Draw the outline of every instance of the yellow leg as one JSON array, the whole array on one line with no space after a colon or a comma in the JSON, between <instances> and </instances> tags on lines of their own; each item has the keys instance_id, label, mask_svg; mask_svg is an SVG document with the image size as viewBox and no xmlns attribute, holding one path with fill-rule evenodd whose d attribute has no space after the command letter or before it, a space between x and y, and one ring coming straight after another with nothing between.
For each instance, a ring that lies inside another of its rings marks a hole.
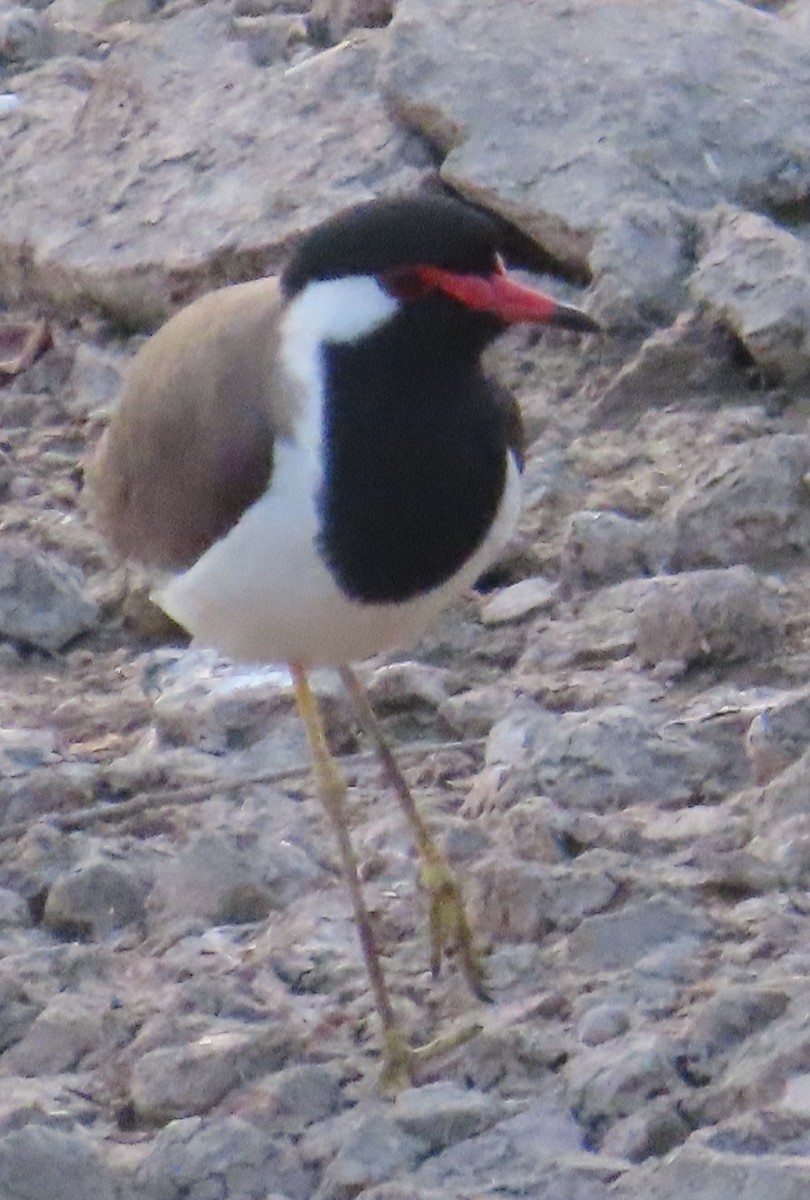
<instances>
[{"instance_id":1,"label":"yellow leg","mask_svg":"<svg viewBox=\"0 0 810 1200\"><path fill-rule=\"evenodd\" d=\"M382 1029L383 1062L380 1080L381 1089L388 1095L412 1084L419 1063L456 1047L478 1032L478 1026L436 1039L427 1045L414 1049L407 1044L396 1020L359 877L357 858L350 838L345 812L346 784L329 750L318 705L304 670L291 663L297 703L309 743L319 795L337 839L343 872L351 897L363 955Z\"/></svg>"},{"instance_id":2,"label":"yellow leg","mask_svg":"<svg viewBox=\"0 0 810 1200\"><path fill-rule=\"evenodd\" d=\"M429 897L429 922L431 957L431 967L434 977L439 973L443 957L448 951L457 953L463 974L472 992L483 1001L492 1000L485 987L482 963L474 944L474 937L465 909L458 879L432 837L416 805L411 792L370 703L365 690L351 667L341 667L340 674L344 685L351 696L363 728L374 743L385 774L393 789L414 836L421 863L419 875L421 885Z\"/></svg>"}]
</instances>

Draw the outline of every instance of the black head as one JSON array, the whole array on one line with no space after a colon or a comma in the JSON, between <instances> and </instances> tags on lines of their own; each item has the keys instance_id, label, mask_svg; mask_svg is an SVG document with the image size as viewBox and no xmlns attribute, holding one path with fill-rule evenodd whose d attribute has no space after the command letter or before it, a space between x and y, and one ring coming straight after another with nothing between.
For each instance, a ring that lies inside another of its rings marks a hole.
<instances>
[{"instance_id":1,"label":"black head","mask_svg":"<svg viewBox=\"0 0 810 1200\"><path fill-rule=\"evenodd\" d=\"M379 275L412 265L429 265L464 274L490 274L496 267L498 242L495 226L486 216L453 199L430 196L407 196L373 201L347 209L318 226L303 239L283 272L281 282L283 294L290 299L312 281L362 274Z\"/></svg>"}]
</instances>

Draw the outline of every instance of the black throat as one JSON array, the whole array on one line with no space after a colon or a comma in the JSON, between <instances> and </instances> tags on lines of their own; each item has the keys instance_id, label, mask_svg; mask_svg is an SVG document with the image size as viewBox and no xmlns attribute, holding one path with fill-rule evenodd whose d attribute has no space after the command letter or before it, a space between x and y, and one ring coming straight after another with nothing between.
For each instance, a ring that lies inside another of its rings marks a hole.
<instances>
[{"instance_id":1,"label":"black throat","mask_svg":"<svg viewBox=\"0 0 810 1200\"><path fill-rule=\"evenodd\" d=\"M356 344L331 344L325 348L325 476L319 503L321 521L320 548L338 584L348 597L367 603L398 603L435 589L455 574L481 544L495 517L504 490L508 450L507 418L502 401L479 367L481 350L501 329L492 319L458 311L454 303L438 297L407 306L380 330Z\"/></svg>"}]
</instances>

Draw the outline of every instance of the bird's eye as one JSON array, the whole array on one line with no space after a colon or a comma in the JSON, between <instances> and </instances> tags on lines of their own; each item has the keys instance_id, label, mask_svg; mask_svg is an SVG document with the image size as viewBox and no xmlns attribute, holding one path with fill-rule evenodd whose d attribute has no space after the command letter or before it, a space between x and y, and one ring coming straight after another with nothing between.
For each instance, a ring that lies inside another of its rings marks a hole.
<instances>
[{"instance_id":1,"label":"bird's eye","mask_svg":"<svg viewBox=\"0 0 810 1200\"><path fill-rule=\"evenodd\" d=\"M423 276L419 267L405 267L383 272L378 277L380 284L395 298L406 302L420 298L432 290L432 285Z\"/></svg>"}]
</instances>

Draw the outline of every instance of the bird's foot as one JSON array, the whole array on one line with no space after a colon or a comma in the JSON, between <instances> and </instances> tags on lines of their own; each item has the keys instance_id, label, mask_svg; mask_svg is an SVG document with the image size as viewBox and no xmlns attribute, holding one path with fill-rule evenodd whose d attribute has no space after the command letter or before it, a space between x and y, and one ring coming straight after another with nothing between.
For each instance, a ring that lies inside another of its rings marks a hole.
<instances>
[{"instance_id":1,"label":"bird's foot","mask_svg":"<svg viewBox=\"0 0 810 1200\"><path fill-rule=\"evenodd\" d=\"M413 1047L408 1044L398 1026L389 1026L383 1031L382 1046L382 1065L379 1078L379 1088L383 1095L393 1098L402 1091L417 1084L419 1068L431 1060L458 1048L481 1032L481 1026L473 1023L451 1033L440 1035L425 1045Z\"/></svg>"},{"instance_id":2,"label":"bird's foot","mask_svg":"<svg viewBox=\"0 0 810 1200\"><path fill-rule=\"evenodd\" d=\"M467 915L458 879L442 855L432 847L433 852L424 857L419 873L420 886L429 897L429 918L431 957L431 970L434 977L439 974L443 958L449 954L457 955L461 970L470 989L478 999L489 1003L492 999L485 987L483 966L480 954L476 947L471 925Z\"/></svg>"}]
</instances>

